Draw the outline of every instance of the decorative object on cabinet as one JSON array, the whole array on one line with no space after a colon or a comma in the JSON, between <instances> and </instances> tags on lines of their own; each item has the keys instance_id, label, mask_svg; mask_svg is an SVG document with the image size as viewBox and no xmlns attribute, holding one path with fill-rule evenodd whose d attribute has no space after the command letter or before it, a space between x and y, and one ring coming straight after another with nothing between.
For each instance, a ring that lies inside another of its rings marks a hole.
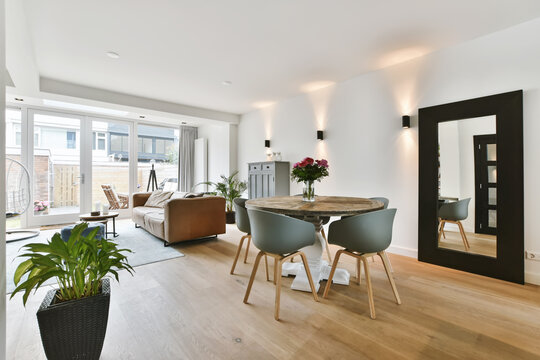
<instances>
[{"instance_id":1,"label":"decorative object on cabinet","mask_svg":"<svg viewBox=\"0 0 540 360\"><path fill-rule=\"evenodd\" d=\"M248 176L249 182L248 186L249 192L249 199L277 196L290 196L290 182L289 178L290 168L290 163L283 161L270 161L266 162L248 163Z\"/></svg>"}]
</instances>

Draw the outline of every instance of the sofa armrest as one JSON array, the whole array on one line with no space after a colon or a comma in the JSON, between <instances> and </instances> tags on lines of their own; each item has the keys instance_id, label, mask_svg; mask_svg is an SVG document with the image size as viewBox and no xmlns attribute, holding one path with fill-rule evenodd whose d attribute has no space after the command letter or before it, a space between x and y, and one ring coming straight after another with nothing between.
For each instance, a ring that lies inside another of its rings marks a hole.
<instances>
[{"instance_id":1,"label":"sofa armrest","mask_svg":"<svg viewBox=\"0 0 540 360\"><path fill-rule=\"evenodd\" d=\"M144 205L150 196L151 194L151 192L146 192L144 193L134 193L133 196L133 202L132 200L133 207L144 206Z\"/></svg>"},{"instance_id":2,"label":"sofa armrest","mask_svg":"<svg viewBox=\"0 0 540 360\"><path fill-rule=\"evenodd\" d=\"M165 239L170 243L198 238L225 233L226 229L225 222L225 201L224 197L212 196L211 197L189 198L174 199L167 201L164 208L165 218Z\"/></svg>"}]
</instances>

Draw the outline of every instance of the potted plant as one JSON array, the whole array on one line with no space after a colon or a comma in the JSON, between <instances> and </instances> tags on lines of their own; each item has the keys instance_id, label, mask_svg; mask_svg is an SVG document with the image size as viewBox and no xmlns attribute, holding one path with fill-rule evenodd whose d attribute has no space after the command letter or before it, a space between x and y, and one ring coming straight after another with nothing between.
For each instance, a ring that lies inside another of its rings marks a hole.
<instances>
[{"instance_id":1,"label":"potted plant","mask_svg":"<svg viewBox=\"0 0 540 360\"><path fill-rule=\"evenodd\" d=\"M58 232L46 243L33 243L22 246L25 252L19 256L27 259L17 267L14 276L14 281L17 286L11 295L24 291L23 304L25 305L32 289L38 290L48 279L55 278L59 288L48 292L37 313L38 322L45 353L48 359L99 359L103 345L107 324L110 299L110 286L108 277L114 276L118 282L118 270L124 269L133 275L133 268L129 265L124 252L132 252L127 249L119 249L116 243L109 240L95 238L99 228L92 229L86 237L82 235L88 224L83 223L74 227L68 241L64 242Z\"/></svg>"},{"instance_id":2,"label":"potted plant","mask_svg":"<svg viewBox=\"0 0 540 360\"><path fill-rule=\"evenodd\" d=\"M235 223L235 214L233 204L234 199L241 197L242 193L247 189L247 181L240 181L236 178L239 171L235 171L229 176L221 175L221 182L203 182L196 185L203 184L209 185L214 187L216 191L212 192L225 198L226 202L226 223L231 224Z\"/></svg>"},{"instance_id":3,"label":"potted plant","mask_svg":"<svg viewBox=\"0 0 540 360\"><path fill-rule=\"evenodd\" d=\"M319 181L323 178L329 175L328 169L329 167L327 160L323 159L317 160L307 157L301 161L294 164L291 174L292 180L304 183L303 190L303 201L311 202L315 201L315 196L314 181Z\"/></svg>"}]
</instances>

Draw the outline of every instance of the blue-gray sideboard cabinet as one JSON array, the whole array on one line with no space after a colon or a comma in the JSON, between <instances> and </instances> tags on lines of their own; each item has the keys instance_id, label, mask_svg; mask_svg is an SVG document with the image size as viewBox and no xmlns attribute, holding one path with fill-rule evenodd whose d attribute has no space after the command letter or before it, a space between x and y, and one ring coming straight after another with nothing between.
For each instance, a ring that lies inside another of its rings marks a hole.
<instances>
[{"instance_id":1,"label":"blue-gray sideboard cabinet","mask_svg":"<svg viewBox=\"0 0 540 360\"><path fill-rule=\"evenodd\" d=\"M256 162L248 164L248 190L250 199L265 197L280 196L290 196L290 163L283 161L269 161L267 162Z\"/></svg>"}]
</instances>

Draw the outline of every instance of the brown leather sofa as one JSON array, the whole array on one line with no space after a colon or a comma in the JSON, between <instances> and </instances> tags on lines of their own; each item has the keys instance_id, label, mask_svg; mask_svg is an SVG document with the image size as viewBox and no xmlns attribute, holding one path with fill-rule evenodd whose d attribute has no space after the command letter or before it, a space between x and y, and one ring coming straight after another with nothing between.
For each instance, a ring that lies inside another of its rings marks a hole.
<instances>
[{"instance_id":1,"label":"brown leather sofa","mask_svg":"<svg viewBox=\"0 0 540 360\"><path fill-rule=\"evenodd\" d=\"M136 225L143 228L155 236L165 240L165 246L175 243L183 241L207 237L222 234L226 232L225 218L225 199L221 197L215 196L192 198L176 198L167 200L163 208L151 207L144 206L151 193L137 193L133 195L133 206L132 219Z\"/></svg>"}]
</instances>

